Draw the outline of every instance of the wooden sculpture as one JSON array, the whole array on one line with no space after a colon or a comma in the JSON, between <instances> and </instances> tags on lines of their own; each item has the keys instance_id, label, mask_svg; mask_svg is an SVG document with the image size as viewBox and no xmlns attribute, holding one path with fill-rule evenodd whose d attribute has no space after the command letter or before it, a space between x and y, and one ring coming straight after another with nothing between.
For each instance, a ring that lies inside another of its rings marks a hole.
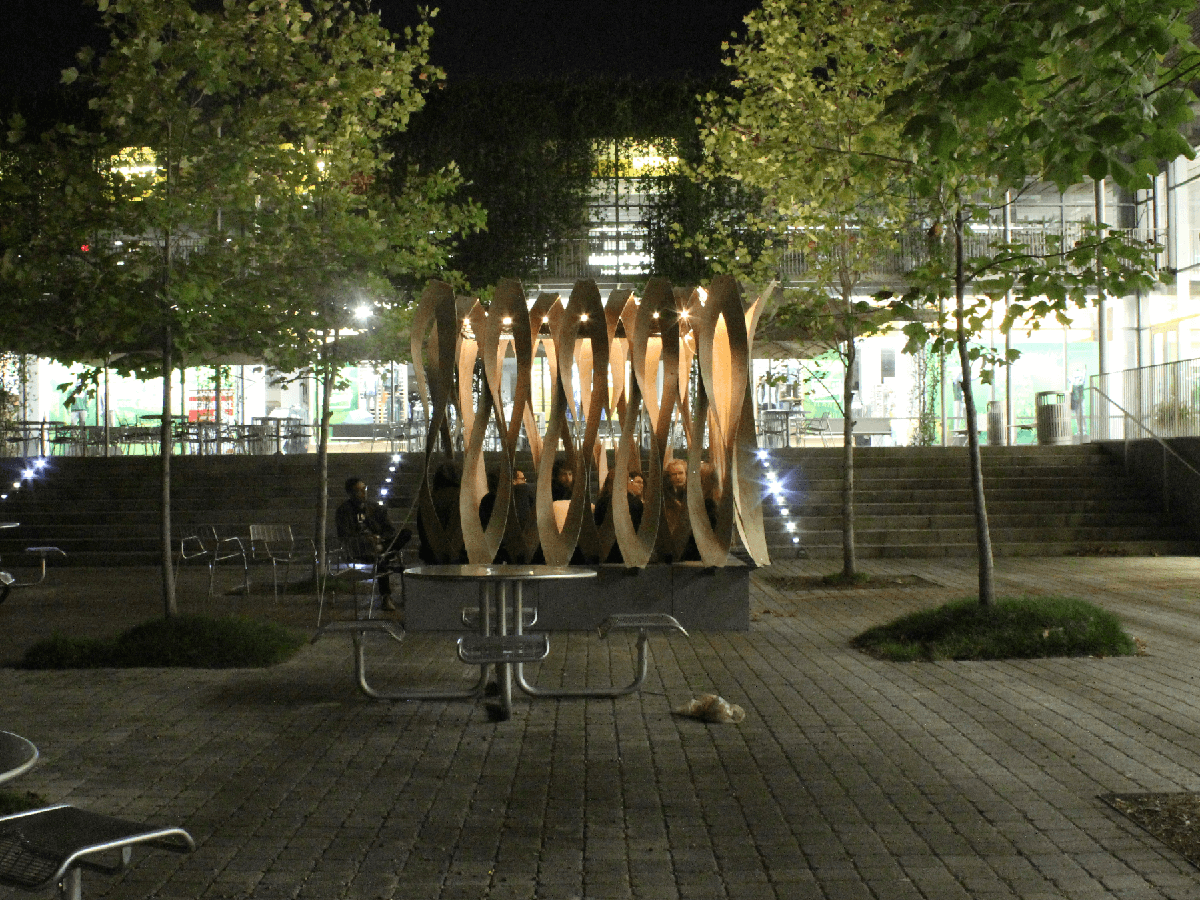
<instances>
[{"instance_id":1,"label":"wooden sculpture","mask_svg":"<svg viewBox=\"0 0 1200 900\"><path fill-rule=\"evenodd\" d=\"M682 291L661 278L651 278L641 297L616 289L603 301L594 280L577 281L565 304L558 294L543 293L530 305L518 280L501 280L490 306L456 296L448 284L431 281L420 298L411 336L415 378L428 420L423 477L416 503L425 541L438 562L491 563L504 546L514 562L544 562L552 565L604 561L616 549L627 567L680 560L689 551L707 566L726 566L735 531L757 565L769 564L762 517L763 481L758 461L750 366L753 332L768 292L746 308L735 279L718 275L706 290ZM523 435L537 471L534 519L522 541L513 485L516 452ZM635 524L626 489L613 490L609 513L597 527L589 487L603 483L611 471L613 485L625 486L634 472L644 476L641 522ZM540 350L545 354L550 376L550 409L541 433L534 412L531 371ZM488 490L483 449L491 424L502 448L486 525L478 514ZM456 510L436 498L435 473L447 471L446 463L453 463L461 479ZM686 464L686 499L674 496L665 475ZM556 499L552 461L570 473L569 496ZM509 392L502 391L504 360L515 357L517 378ZM611 461L600 430L620 426ZM678 457L672 432L682 433L687 455Z\"/></svg>"}]
</instances>

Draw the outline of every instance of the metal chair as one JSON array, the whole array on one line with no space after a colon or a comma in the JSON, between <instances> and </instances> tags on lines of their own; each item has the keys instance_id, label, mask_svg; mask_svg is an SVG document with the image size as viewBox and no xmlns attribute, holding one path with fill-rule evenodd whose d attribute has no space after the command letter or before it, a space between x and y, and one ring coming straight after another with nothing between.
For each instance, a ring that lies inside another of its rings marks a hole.
<instances>
[{"instance_id":1,"label":"metal chair","mask_svg":"<svg viewBox=\"0 0 1200 900\"><path fill-rule=\"evenodd\" d=\"M787 447L789 442L788 427L789 412L781 410L763 410L760 415L760 433L766 446L772 446Z\"/></svg>"},{"instance_id":2,"label":"metal chair","mask_svg":"<svg viewBox=\"0 0 1200 900\"><path fill-rule=\"evenodd\" d=\"M243 543L239 537L220 537L214 526L199 526L194 534L183 538L180 544L179 558L175 576L177 582L180 570L184 563L199 561L206 563L209 569L208 600L212 602L214 591L215 569L218 564L229 560L240 559L243 566L243 594L249 593L248 563Z\"/></svg>"},{"instance_id":3,"label":"metal chair","mask_svg":"<svg viewBox=\"0 0 1200 900\"><path fill-rule=\"evenodd\" d=\"M292 562L310 564L319 591L316 548L312 538L296 537L291 525L267 524L251 524L250 529L250 553L249 562L270 562L272 567L273 584L276 603L279 597L278 566L282 564L285 568L285 586L289 581Z\"/></svg>"},{"instance_id":4,"label":"metal chair","mask_svg":"<svg viewBox=\"0 0 1200 900\"><path fill-rule=\"evenodd\" d=\"M372 618L378 582L378 571L376 563L364 562L355 558L346 544L340 540L334 539L327 548L325 569L321 575L317 628L321 627L325 597L330 580L349 582L356 618ZM358 603L358 589L360 584L369 586L365 617Z\"/></svg>"},{"instance_id":5,"label":"metal chair","mask_svg":"<svg viewBox=\"0 0 1200 900\"><path fill-rule=\"evenodd\" d=\"M51 423L51 436L49 440L49 450L52 455L81 455L82 437L82 426L76 426L64 423Z\"/></svg>"},{"instance_id":6,"label":"metal chair","mask_svg":"<svg viewBox=\"0 0 1200 900\"><path fill-rule=\"evenodd\" d=\"M803 442L803 436L812 435L819 436L824 447L826 438L830 434L829 423L830 416L829 413L825 413L815 419L806 419L802 421L800 428L801 442Z\"/></svg>"}]
</instances>

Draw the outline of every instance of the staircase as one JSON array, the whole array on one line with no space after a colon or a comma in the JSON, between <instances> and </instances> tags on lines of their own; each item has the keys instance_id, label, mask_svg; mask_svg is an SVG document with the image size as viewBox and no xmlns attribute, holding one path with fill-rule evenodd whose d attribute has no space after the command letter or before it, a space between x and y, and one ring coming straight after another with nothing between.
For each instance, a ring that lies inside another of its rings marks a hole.
<instances>
[{"instance_id":1,"label":"staircase","mask_svg":"<svg viewBox=\"0 0 1200 900\"><path fill-rule=\"evenodd\" d=\"M995 555L1129 554L1194 555L1200 547L1173 534L1161 521L1155 500L1125 477L1121 465L1096 446L983 448L984 480ZM53 544L68 552L67 565L147 565L159 562L159 461L157 457L52 457L40 476L23 480L21 460L0 459L0 484L23 483L0 502L0 520L20 522L19 528L0 530L0 556L6 566L37 565L25 547ZM977 551L965 448L860 448L856 453L856 543L860 557L971 556ZM250 523L291 524L302 534L312 535L317 484L316 454L262 456L185 456L172 458L172 524L176 542L200 525L214 525L222 535L247 536ZM768 544L773 558L841 558L841 448L760 450L780 491L764 504ZM393 524L402 525L419 485L421 453L338 453L329 455L328 533L333 534L333 511L344 498L343 483L351 474L362 478L373 491L386 485ZM517 463L533 481L532 460L520 453ZM489 454L489 467L496 467L499 458Z\"/></svg>"},{"instance_id":2,"label":"staircase","mask_svg":"<svg viewBox=\"0 0 1200 900\"><path fill-rule=\"evenodd\" d=\"M158 457L49 457L47 467L34 478L22 479L22 460L0 459L0 484L7 484L7 499L0 500L0 520L20 522L19 527L0 531L0 556L5 566L36 565L36 558L23 552L30 546L55 545L67 552L66 565L148 565L160 561L159 522L160 485ZM313 535L318 482L316 454L263 456L180 456L171 458L172 527L175 545L199 525L214 525L221 535L248 537L250 523L290 524L302 535ZM419 477L419 454L401 454L398 462L388 453L338 453L329 455L328 534L334 534L334 509L345 499L344 480L353 475L366 481L374 498L378 489L386 485L393 523L400 526L415 495ZM19 490L10 486L21 480Z\"/></svg>"},{"instance_id":3,"label":"staircase","mask_svg":"<svg viewBox=\"0 0 1200 900\"><path fill-rule=\"evenodd\" d=\"M1156 500L1124 475L1123 467L1095 444L1071 446L981 448L985 493L993 552L997 556L1051 556L1068 554L1193 555L1200 549L1197 542L1182 539L1162 521ZM972 556L977 552L967 448L857 448L855 455L855 534L859 557L908 557ZM842 448L760 450L779 487L779 495L769 497L764 507L768 544L773 558L842 558Z\"/></svg>"}]
</instances>

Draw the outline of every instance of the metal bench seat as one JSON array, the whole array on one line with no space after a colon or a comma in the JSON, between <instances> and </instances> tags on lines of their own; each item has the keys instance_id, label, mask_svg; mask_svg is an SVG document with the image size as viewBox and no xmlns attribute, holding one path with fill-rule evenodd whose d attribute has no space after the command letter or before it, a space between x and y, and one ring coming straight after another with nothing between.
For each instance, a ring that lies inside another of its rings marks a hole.
<instances>
[{"instance_id":1,"label":"metal bench seat","mask_svg":"<svg viewBox=\"0 0 1200 900\"><path fill-rule=\"evenodd\" d=\"M507 634L505 635L464 635L458 639L458 655L463 662L472 665L481 665L515 663L533 663L542 661L549 653L549 640L546 634Z\"/></svg>"},{"instance_id":2,"label":"metal bench seat","mask_svg":"<svg viewBox=\"0 0 1200 900\"><path fill-rule=\"evenodd\" d=\"M40 560L40 575L36 581L13 583L15 587L35 586L45 581L47 574L47 558L51 555L66 557L66 552L56 546L31 546L25 548L25 553L38 556Z\"/></svg>"},{"instance_id":3,"label":"metal bench seat","mask_svg":"<svg viewBox=\"0 0 1200 900\"><path fill-rule=\"evenodd\" d=\"M384 635L399 643L403 642L406 633L396 623L383 619L365 619L361 620L341 620L329 622L320 627L312 639L314 643L323 636L335 634L346 634L352 638L355 678L360 691L373 699L395 701L451 699L476 699L482 696L486 683L486 667L482 667L479 679L469 689L451 688L381 690L369 684L365 659L365 637L370 634Z\"/></svg>"},{"instance_id":4,"label":"metal bench seat","mask_svg":"<svg viewBox=\"0 0 1200 900\"><path fill-rule=\"evenodd\" d=\"M67 805L61 805L0 817L0 884L31 892L42 891L58 883L60 897L70 900L81 900L82 892L81 868L111 873L121 870L129 862L133 845L139 845L183 853L195 850L195 844L188 832L176 827L156 827L86 811ZM111 851L116 852L119 858L115 864L105 863L98 856Z\"/></svg>"},{"instance_id":5,"label":"metal bench seat","mask_svg":"<svg viewBox=\"0 0 1200 900\"><path fill-rule=\"evenodd\" d=\"M647 646L650 631L668 632L673 631L688 636L687 632L673 616L663 613L624 613L611 615L598 626L600 637L606 640L613 631L637 631L637 655L634 680L625 686L609 686L590 688L573 688L553 689L536 687L528 682L519 661L514 673L516 685L529 695L562 698L617 698L640 690L648 672Z\"/></svg>"}]
</instances>

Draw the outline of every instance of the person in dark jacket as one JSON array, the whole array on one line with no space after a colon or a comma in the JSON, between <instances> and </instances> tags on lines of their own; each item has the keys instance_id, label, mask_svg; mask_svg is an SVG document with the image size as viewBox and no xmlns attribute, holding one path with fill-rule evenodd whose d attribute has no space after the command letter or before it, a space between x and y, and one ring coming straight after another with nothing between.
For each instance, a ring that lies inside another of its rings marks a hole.
<instances>
[{"instance_id":1,"label":"person in dark jacket","mask_svg":"<svg viewBox=\"0 0 1200 900\"><path fill-rule=\"evenodd\" d=\"M438 466L433 475L431 486L431 497L434 509L443 530L447 533L461 533L461 525L459 517L459 496L461 489L461 478L457 467L453 462L447 461ZM426 564L457 563L465 563L467 559L465 549L461 547L461 537L458 552L451 552L446 559L441 557L430 541L427 526L420 512L418 512L419 557Z\"/></svg>"},{"instance_id":2,"label":"person in dark jacket","mask_svg":"<svg viewBox=\"0 0 1200 900\"><path fill-rule=\"evenodd\" d=\"M336 534L353 561L373 564L376 568L382 608L390 611L396 608L392 600L389 571L401 549L411 537L410 529L402 529L398 534L390 521L385 507L380 503L368 503L366 483L355 475L345 481L346 499L335 511Z\"/></svg>"}]
</instances>

